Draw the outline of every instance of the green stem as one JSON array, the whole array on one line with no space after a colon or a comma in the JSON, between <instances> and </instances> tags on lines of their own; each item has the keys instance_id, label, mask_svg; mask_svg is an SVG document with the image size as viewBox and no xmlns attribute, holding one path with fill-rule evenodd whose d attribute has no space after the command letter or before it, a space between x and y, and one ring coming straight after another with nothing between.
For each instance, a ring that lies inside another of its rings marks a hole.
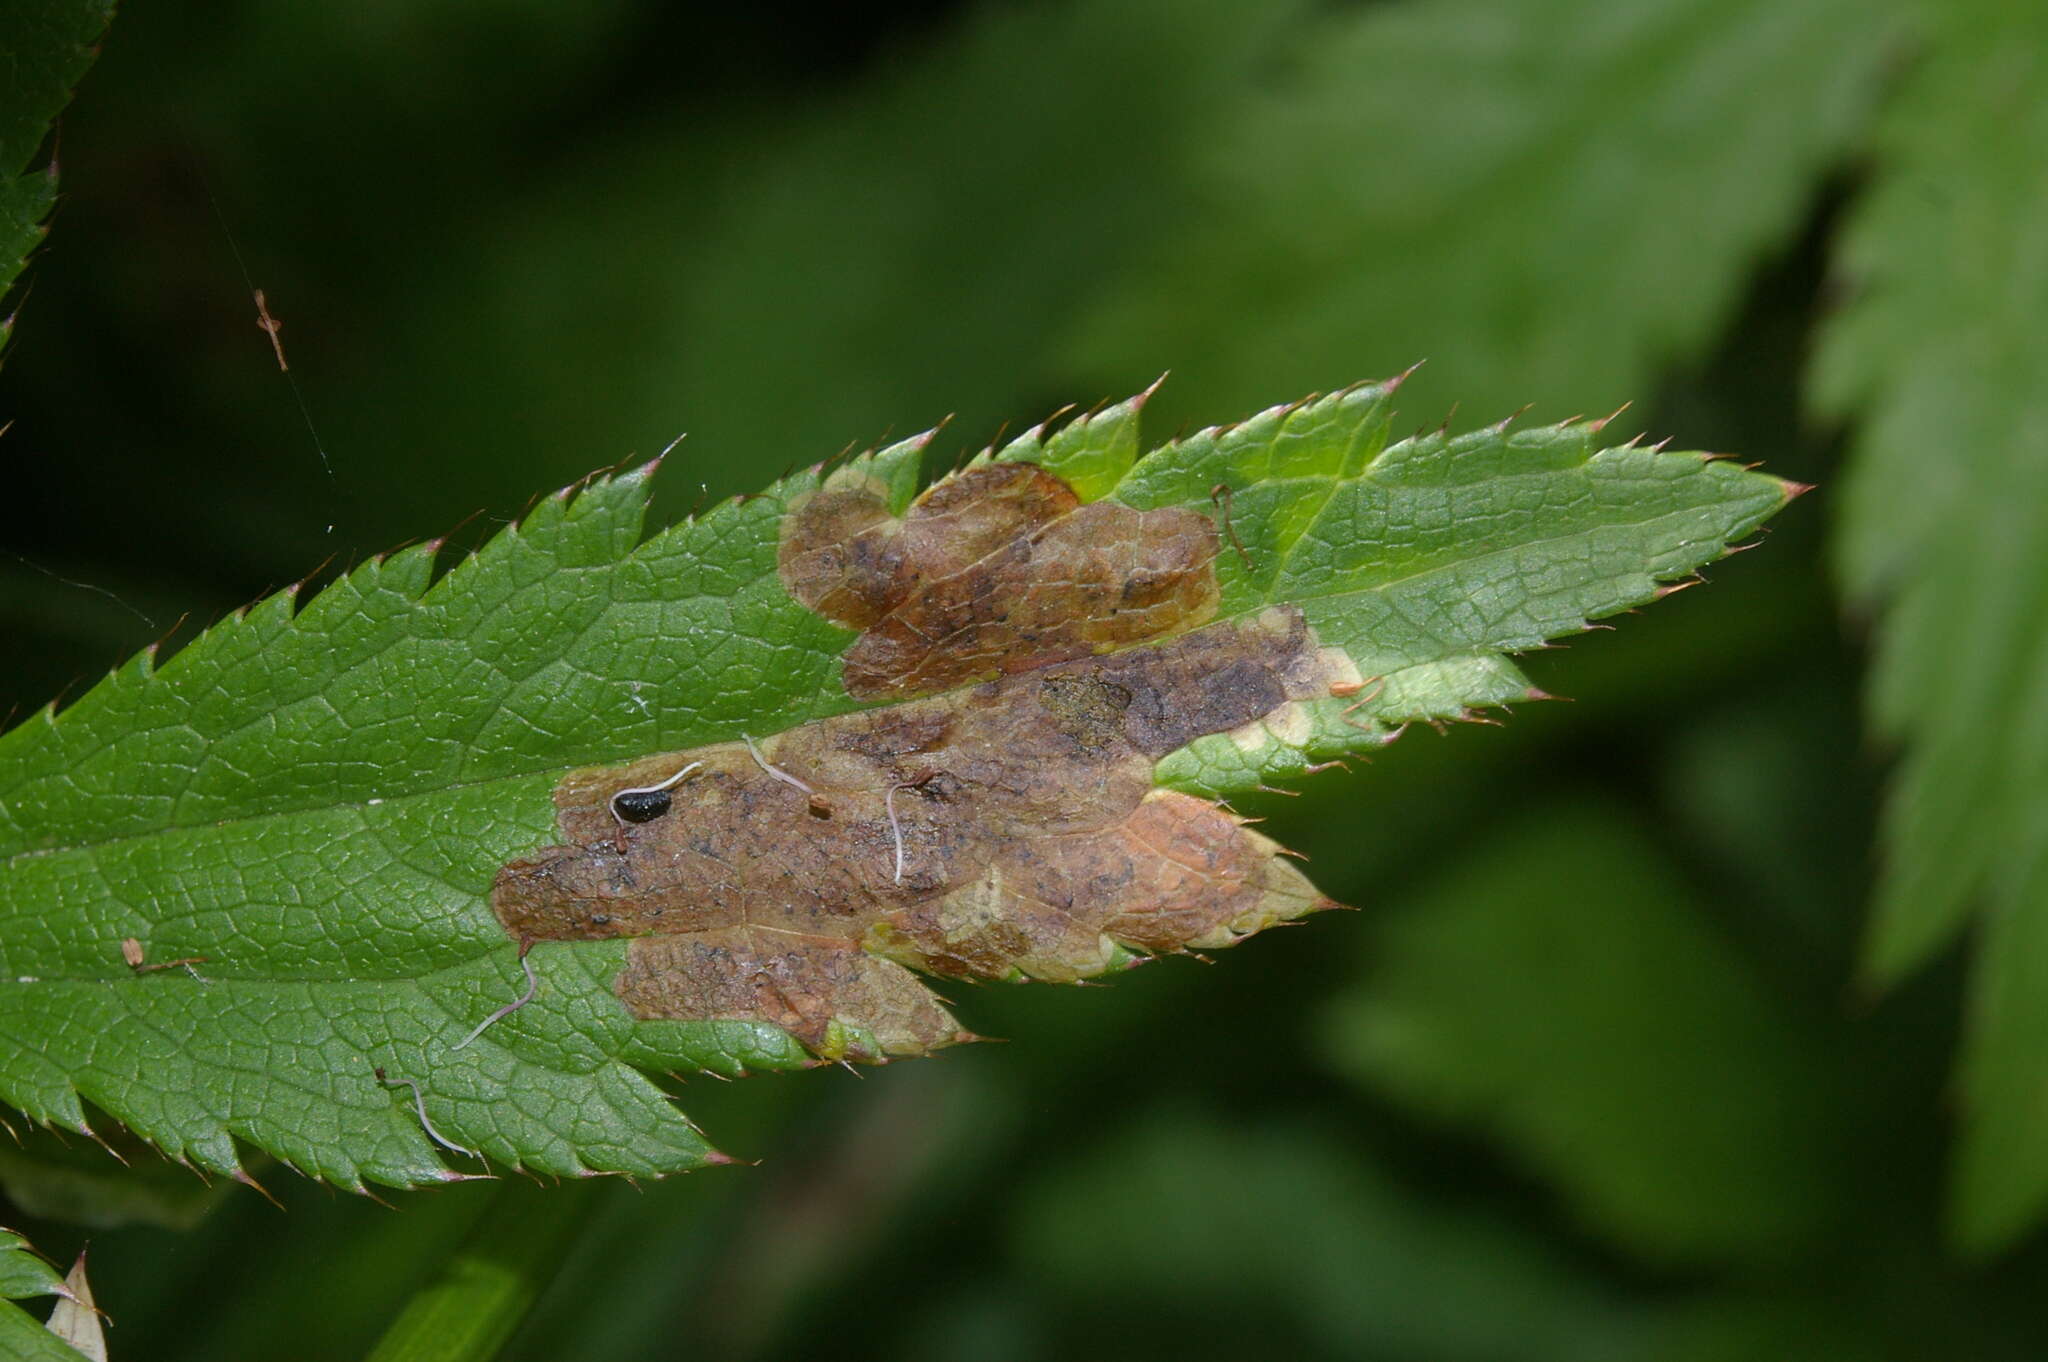
<instances>
[{"instance_id":1,"label":"green stem","mask_svg":"<svg viewBox=\"0 0 2048 1362\"><path fill-rule=\"evenodd\" d=\"M556 1273L566 1253L589 1218L597 1188L587 1181L546 1188L509 1183L501 1186L459 1250L433 1279L420 1288L367 1358L367 1362L487 1362L496 1355Z\"/></svg>"}]
</instances>

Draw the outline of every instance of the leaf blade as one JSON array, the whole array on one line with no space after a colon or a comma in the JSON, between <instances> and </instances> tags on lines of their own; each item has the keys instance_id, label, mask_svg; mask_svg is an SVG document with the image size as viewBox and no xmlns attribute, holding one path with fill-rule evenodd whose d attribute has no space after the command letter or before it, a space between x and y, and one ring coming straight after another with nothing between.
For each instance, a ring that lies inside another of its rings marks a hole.
<instances>
[{"instance_id":1,"label":"leaf blade","mask_svg":"<svg viewBox=\"0 0 2048 1362\"><path fill-rule=\"evenodd\" d=\"M945 1042L953 1025L921 1022L890 1042L842 1011L796 1024L742 1009L702 1015L623 1008L633 946L577 921L517 941L535 980L527 989L492 885L559 833L560 769L725 743L724 770L775 786L778 736L869 715L840 681L856 635L799 602L782 578L782 538L797 509L840 487L874 488L890 516L907 512L925 435L830 470L812 469L642 540L648 468L601 478L551 498L436 580L433 544L363 565L295 609L289 592L221 624L166 661L129 664L61 714L48 709L0 741L0 997L0 1030L17 1042L0 1094L36 1119L83 1129L90 1100L181 1161L239 1176L238 1140L345 1187L448 1180L448 1155L561 1175L656 1174L723 1160L641 1070L691 1068L734 1074ZM1279 424L1208 433L1133 461L1140 398L1011 447L996 463L1043 456L1119 500L1181 502L1280 560L1263 584L1217 541L1223 601L1207 629L1128 653L1201 659L1200 637L1249 639L1301 609L1324 631L1312 663L1329 694L1275 710L1250 746L1213 725L1161 743L1133 845L1199 833L1208 856L1239 844L1272 868L1270 846L1189 793L1222 796L1384 742L1406 718L1453 716L1530 693L1503 653L1656 596L1658 579L1691 571L1784 503L1784 483L1694 456L1595 447L1598 424L1383 443L1390 383L1287 409ZM1295 872L1269 868L1259 903L1220 920L1118 927L1148 950L1219 944L1322 904ZM1482 585L1465 568L1495 579L1491 618L1394 634L1401 607L1359 607L1419 580L1471 600ZM1124 937L1015 956L1023 972L1067 978L1129 963ZM874 967L957 968L896 929L860 942ZM606 864L618 808L598 803L572 851ZM1359 546L1391 544L1421 509L1437 518L1393 568ZM1210 496L1211 466L1256 473L1241 501ZM1388 668L1374 694L1341 652ZM1614 519L1665 528L1601 542ZM1148 524L1123 507L1093 507L1115 524ZM1505 574L1485 564L1520 551L1536 555ZM1211 874L1165 856L1160 873ZM1269 483L1302 495L1261 501ZM888 1007L913 1005L894 981Z\"/></svg>"}]
</instances>

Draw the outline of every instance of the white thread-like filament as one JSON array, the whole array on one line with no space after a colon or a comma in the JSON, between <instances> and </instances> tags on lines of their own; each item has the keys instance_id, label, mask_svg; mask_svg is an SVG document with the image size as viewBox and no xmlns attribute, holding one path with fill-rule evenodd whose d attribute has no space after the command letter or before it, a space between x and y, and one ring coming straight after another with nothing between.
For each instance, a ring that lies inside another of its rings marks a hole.
<instances>
[{"instance_id":1,"label":"white thread-like filament","mask_svg":"<svg viewBox=\"0 0 2048 1362\"><path fill-rule=\"evenodd\" d=\"M817 791L810 785L791 773L766 761L758 747L749 735L742 732L741 736L753 759L762 770L773 778L797 789L813 800L817 799Z\"/></svg>"},{"instance_id":2,"label":"white thread-like filament","mask_svg":"<svg viewBox=\"0 0 2048 1362\"><path fill-rule=\"evenodd\" d=\"M905 865L905 846L901 828L895 808L894 797L899 790L913 788L907 785L899 784L891 787L885 795L885 810L894 845L894 867L893 882L898 884L902 882Z\"/></svg>"},{"instance_id":3,"label":"white thread-like filament","mask_svg":"<svg viewBox=\"0 0 2048 1362\"><path fill-rule=\"evenodd\" d=\"M456 1143L441 1135L430 1121L426 1111L422 1089L415 1080L401 1077L396 1078L388 1077L383 1069L379 1068L376 1072L379 1081L389 1086L402 1085L408 1087L412 1093L418 1118L426 1134L436 1143L452 1152L458 1153L480 1160L485 1157L478 1152Z\"/></svg>"},{"instance_id":4,"label":"white thread-like filament","mask_svg":"<svg viewBox=\"0 0 2048 1362\"><path fill-rule=\"evenodd\" d=\"M525 992L512 1002L500 1007L488 1016L460 1041L450 1047L452 1051L464 1049L480 1037L483 1032L498 1021L532 1002L537 995L538 981L530 962L525 955L520 955L519 963L525 974L527 985Z\"/></svg>"},{"instance_id":5,"label":"white thread-like filament","mask_svg":"<svg viewBox=\"0 0 2048 1362\"><path fill-rule=\"evenodd\" d=\"M628 821L619 813L617 802L622 796L657 793L670 789L704 764L700 761L693 761L668 778L653 785L623 789L614 793L608 802L609 809L623 831Z\"/></svg>"}]
</instances>

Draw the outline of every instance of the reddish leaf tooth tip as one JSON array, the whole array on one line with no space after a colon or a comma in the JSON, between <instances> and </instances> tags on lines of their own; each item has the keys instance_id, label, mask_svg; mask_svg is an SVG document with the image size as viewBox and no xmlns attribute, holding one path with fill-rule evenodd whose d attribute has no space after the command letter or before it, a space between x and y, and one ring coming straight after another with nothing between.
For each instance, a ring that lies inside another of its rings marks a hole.
<instances>
[{"instance_id":1,"label":"reddish leaf tooth tip","mask_svg":"<svg viewBox=\"0 0 2048 1362\"><path fill-rule=\"evenodd\" d=\"M1589 431L1596 434L1604 430L1606 426L1626 412L1633 402L1625 402L1607 415L1588 422L1587 427Z\"/></svg>"},{"instance_id":2,"label":"reddish leaf tooth tip","mask_svg":"<svg viewBox=\"0 0 2048 1362\"><path fill-rule=\"evenodd\" d=\"M1488 429L1497 434L1505 434L1511 425L1530 410L1533 404L1525 404L1493 424Z\"/></svg>"},{"instance_id":3,"label":"reddish leaf tooth tip","mask_svg":"<svg viewBox=\"0 0 2048 1362\"><path fill-rule=\"evenodd\" d=\"M229 1171L229 1175L234 1181L250 1188L280 1211L285 1209L275 1196L256 1179L244 1169L239 1166Z\"/></svg>"},{"instance_id":4,"label":"reddish leaf tooth tip","mask_svg":"<svg viewBox=\"0 0 2048 1362\"><path fill-rule=\"evenodd\" d=\"M1781 480L1783 501L1787 504L1817 489L1817 484L1799 482L1788 480Z\"/></svg>"}]
</instances>

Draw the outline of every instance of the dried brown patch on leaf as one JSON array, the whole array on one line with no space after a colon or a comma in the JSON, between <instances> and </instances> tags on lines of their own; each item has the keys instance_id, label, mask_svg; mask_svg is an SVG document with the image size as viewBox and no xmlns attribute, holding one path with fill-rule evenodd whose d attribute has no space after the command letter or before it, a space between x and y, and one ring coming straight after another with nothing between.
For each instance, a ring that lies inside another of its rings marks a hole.
<instances>
[{"instance_id":1,"label":"dried brown patch on leaf","mask_svg":"<svg viewBox=\"0 0 2048 1362\"><path fill-rule=\"evenodd\" d=\"M564 843L503 868L492 891L494 909L515 941L631 938L628 962L615 987L630 1012L642 1018L751 1018L784 1027L821 1054L867 1058L924 1051L959 1038L958 1028L904 965L953 978L1083 980L1144 954L1214 947L1328 904L1275 846L1215 803L1152 787L1154 761L1199 736L1236 729L1292 702L1330 694L1328 667L1299 611L1276 607L1253 620L1213 625L1153 647L1045 666L949 694L806 724L758 744L724 743L568 775L554 794ZM663 784L695 762L695 769L651 799L622 805L617 796Z\"/></svg>"},{"instance_id":2,"label":"dried brown patch on leaf","mask_svg":"<svg viewBox=\"0 0 2048 1362\"><path fill-rule=\"evenodd\" d=\"M820 1053L875 1058L891 1054L921 1053L967 1038L929 990L904 966L868 954L847 941L800 935L749 924L679 935L636 939L615 988L635 1016L692 1019L741 1018L770 1022L798 1036ZM848 1026L858 1027L866 1036L847 1035Z\"/></svg>"},{"instance_id":3,"label":"dried brown patch on leaf","mask_svg":"<svg viewBox=\"0 0 2048 1362\"><path fill-rule=\"evenodd\" d=\"M1219 596L1215 577L1216 531L1210 519L1182 507L1140 511L1109 501L1080 504L1069 484L1034 464L1005 462L976 465L932 485L900 519L889 514L881 489L856 472L845 473L793 508L784 521L778 559L783 580L795 598L839 624L864 631L844 656L844 681L849 693L862 698L920 695L1170 636L1213 618Z\"/></svg>"}]
</instances>

